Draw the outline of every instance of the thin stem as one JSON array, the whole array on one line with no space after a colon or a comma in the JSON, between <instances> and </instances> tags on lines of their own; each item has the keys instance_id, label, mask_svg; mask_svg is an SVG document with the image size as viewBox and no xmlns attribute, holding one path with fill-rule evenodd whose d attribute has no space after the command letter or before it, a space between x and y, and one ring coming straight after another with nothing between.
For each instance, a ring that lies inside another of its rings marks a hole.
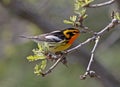
<instances>
[{"instance_id":1,"label":"thin stem","mask_svg":"<svg viewBox=\"0 0 120 87\"><path fill-rule=\"evenodd\" d=\"M63 55L61 56L60 56L54 64L44 73L41 73L42 76L46 76L47 74L51 73L54 68L59 64L64 57L64 55Z\"/></svg>"},{"instance_id":2,"label":"thin stem","mask_svg":"<svg viewBox=\"0 0 120 87\"><path fill-rule=\"evenodd\" d=\"M107 31L113 28L114 26L115 28L115 25L119 24L119 21L116 19L112 19L112 21L103 29L95 34L93 37L89 38L85 41L74 47L66 51L66 53L70 53L76 50L82 46L83 45L84 45L89 42L95 39L97 37L95 36L100 36L106 32Z\"/></svg>"},{"instance_id":3,"label":"thin stem","mask_svg":"<svg viewBox=\"0 0 120 87\"><path fill-rule=\"evenodd\" d=\"M91 57L86 71L89 71L92 63L93 61L94 53L99 41L100 37L101 36L97 36L95 42L95 44L91 52Z\"/></svg>"},{"instance_id":4,"label":"thin stem","mask_svg":"<svg viewBox=\"0 0 120 87\"><path fill-rule=\"evenodd\" d=\"M115 0L112 0L98 4L90 5L89 5L85 7L94 8L102 7L108 5L109 5L115 2Z\"/></svg>"},{"instance_id":5,"label":"thin stem","mask_svg":"<svg viewBox=\"0 0 120 87\"><path fill-rule=\"evenodd\" d=\"M97 76L95 72L90 70L94 57L94 53L98 44L100 37L101 36L97 36L95 39L95 44L91 52L91 55L90 60L87 67L85 74L81 75L82 76L79 78L84 79L87 77L88 74L90 77L94 77Z\"/></svg>"},{"instance_id":6,"label":"thin stem","mask_svg":"<svg viewBox=\"0 0 120 87\"><path fill-rule=\"evenodd\" d=\"M95 40L95 36L94 36L90 38L76 46L75 47L68 50L67 49L67 53L70 53L76 50L83 45L84 45L89 42L93 40L94 38Z\"/></svg>"}]
</instances>

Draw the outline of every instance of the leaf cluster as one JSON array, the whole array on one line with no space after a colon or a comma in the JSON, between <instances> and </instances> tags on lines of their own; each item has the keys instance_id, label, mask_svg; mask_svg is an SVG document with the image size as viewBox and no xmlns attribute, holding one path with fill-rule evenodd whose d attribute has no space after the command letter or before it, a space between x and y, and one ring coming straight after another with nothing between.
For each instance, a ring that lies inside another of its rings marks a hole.
<instances>
[{"instance_id":1,"label":"leaf cluster","mask_svg":"<svg viewBox=\"0 0 120 87\"><path fill-rule=\"evenodd\" d=\"M31 55L26 58L31 62L39 60L41 60L40 63L35 65L34 69L34 73L38 75L40 75L45 68L47 64L47 63L45 52L44 48L45 49L41 44L40 44L38 44L38 48L32 50L34 55Z\"/></svg>"},{"instance_id":2,"label":"leaf cluster","mask_svg":"<svg viewBox=\"0 0 120 87\"><path fill-rule=\"evenodd\" d=\"M89 5L90 3L94 1L95 0L76 0L74 4L74 11L75 15L71 16L70 16L69 20L64 20L63 22L66 24L70 24L74 26L77 24L80 25L79 22L80 24L79 18L82 18L82 20L86 18L87 18L86 9L85 7ZM77 19L78 19L78 20L77 21Z\"/></svg>"}]
</instances>

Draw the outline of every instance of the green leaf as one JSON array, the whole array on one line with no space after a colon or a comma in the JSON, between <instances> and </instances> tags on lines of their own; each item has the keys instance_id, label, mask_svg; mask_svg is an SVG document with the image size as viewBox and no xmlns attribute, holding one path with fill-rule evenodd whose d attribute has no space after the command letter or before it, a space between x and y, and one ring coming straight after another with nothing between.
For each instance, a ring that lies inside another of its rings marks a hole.
<instances>
[{"instance_id":1,"label":"green leaf","mask_svg":"<svg viewBox=\"0 0 120 87\"><path fill-rule=\"evenodd\" d=\"M115 19L120 20L120 13L118 12L116 12L114 16L114 18L117 18Z\"/></svg>"},{"instance_id":2,"label":"green leaf","mask_svg":"<svg viewBox=\"0 0 120 87\"><path fill-rule=\"evenodd\" d=\"M45 68L46 68L47 60L42 60L40 64L36 64L36 66L34 68L34 73L38 75L40 75Z\"/></svg>"},{"instance_id":3,"label":"green leaf","mask_svg":"<svg viewBox=\"0 0 120 87\"><path fill-rule=\"evenodd\" d=\"M74 10L79 10L80 6L79 4L75 3L74 6Z\"/></svg>"},{"instance_id":4,"label":"green leaf","mask_svg":"<svg viewBox=\"0 0 120 87\"><path fill-rule=\"evenodd\" d=\"M42 54L40 55L31 55L26 58L31 62L32 61L36 61L40 59L45 59L46 57L46 56Z\"/></svg>"},{"instance_id":5,"label":"green leaf","mask_svg":"<svg viewBox=\"0 0 120 87\"><path fill-rule=\"evenodd\" d=\"M26 58L30 61L30 62L35 60L35 57L31 55Z\"/></svg>"},{"instance_id":6,"label":"green leaf","mask_svg":"<svg viewBox=\"0 0 120 87\"><path fill-rule=\"evenodd\" d=\"M72 15L74 16L70 16L70 20L64 20L63 22L67 24L72 24L73 26L76 21L77 17L76 15Z\"/></svg>"},{"instance_id":7,"label":"green leaf","mask_svg":"<svg viewBox=\"0 0 120 87\"><path fill-rule=\"evenodd\" d=\"M86 13L83 17L84 19L87 18L88 15Z\"/></svg>"},{"instance_id":8,"label":"green leaf","mask_svg":"<svg viewBox=\"0 0 120 87\"><path fill-rule=\"evenodd\" d=\"M88 4L89 4L95 0L85 0L85 3Z\"/></svg>"},{"instance_id":9,"label":"green leaf","mask_svg":"<svg viewBox=\"0 0 120 87\"><path fill-rule=\"evenodd\" d=\"M31 62L31 61L35 61L41 59L45 59L46 57L44 49L43 50L42 45L38 44L38 48L32 50L34 54L35 55L31 55L26 58Z\"/></svg>"},{"instance_id":10,"label":"green leaf","mask_svg":"<svg viewBox=\"0 0 120 87\"><path fill-rule=\"evenodd\" d=\"M41 69L44 70L46 66L47 62L47 60L43 60L41 63Z\"/></svg>"},{"instance_id":11,"label":"green leaf","mask_svg":"<svg viewBox=\"0 0 120 87\"><path fill-rule=\"evenodd\" d=\"M43 46L38 43L38 48L41 52L43 50L42 47Z\"/></svg>"},{"instance_id":12,"label":"green leaf","mask_svg":"<svg viewBox=\"0 0 120 87\"><path fill-rule=\"evenodd\" d=\"M74 16L70 16L70 20L73 22L75 22L77 18L77 16L73 15Z\"/></svg>"},{"instance_id":13,"label":"green leaf","mask_svg":"<svg viewBox=\"0 0 120 87\"><path fill-rule=\"evenodd\" d=\"M74 10L79 10L79 9L84 7L88 5L95 0L76 0L74 6Z\"/></svg>"},{"instance_id":14,"label":"green leaf","mask_svg":"<svg viewBox=\"0 0 120 87\"><path fill-rule=\"evenodd\" d=\"M62 21L66 24L73 24L73 22L68 20L67 20Z\"/></svg>"},{"instance_id":15,"label":"green leaf","mask_svg":"<svg viewBox=\"0 0 120 87\"><path fill-rule=\"evenodd\" d=\"M34 68L34 73L38 75L40 75L40 72L42 72L40 68L39 70L39 65L37 63Z\"/></svg>"},{"instance_id":16,"label":"green leaf","mask_svg":"<svg viewBox=\"0 0 120 87\"><path fill-rule=\"evenodd\" d=\"M81 12L80 10L81 15L85 14L86 12L86 8L81 8Z\"/></svg>"},{"instance_id":17,"label":"green leaf","mask_svg":"<svg viewBox=\"0 0 120 87\"><path fill-rule=\"evenodd\" d=\"M82 8L78 11L76 11L74 12L83 18L83 19L87 18L86 9L87 8Z\"/></svg>"}]
</instances>

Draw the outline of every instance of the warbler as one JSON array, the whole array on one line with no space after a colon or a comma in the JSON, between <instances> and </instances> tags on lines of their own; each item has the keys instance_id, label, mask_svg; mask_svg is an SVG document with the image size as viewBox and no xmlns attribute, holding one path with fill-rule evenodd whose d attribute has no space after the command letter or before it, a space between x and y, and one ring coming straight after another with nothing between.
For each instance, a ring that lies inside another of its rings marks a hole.
<instances>
[{"instance_id":1,"label":"warbler","mask_svg":"<svg viewBox=\"0 0 120 87\"><path fill-rule=\"evenodd\" d=\"M66 28L66 29L55 31L49 33L43 34L36 36L23 36L25 35L19 37L31 39L32 40L38 43L43 46L44 50L47 50L49 52L55 53L63 51L68 49L73 43L80 34L80 33L79 29L73 28Z\"/></svg>"}]
</instances>

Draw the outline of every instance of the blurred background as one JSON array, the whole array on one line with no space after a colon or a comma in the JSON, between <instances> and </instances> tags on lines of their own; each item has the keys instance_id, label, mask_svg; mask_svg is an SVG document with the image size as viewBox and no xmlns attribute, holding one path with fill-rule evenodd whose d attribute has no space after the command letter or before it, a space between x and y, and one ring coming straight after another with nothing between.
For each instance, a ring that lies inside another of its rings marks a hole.
<instances>
[{"instance_id":1,"label":"blurred background","mask_svg":"<svg viewBox=\"0 0 120 87\"><path fill-rule=\"evenodd\" d=\"M68 63L68 67L63 66L65 65L59 64L54 70L54 71L45 77L37 76L33 73L33 69L35 65L35 63L31 63L27 61L26 57L32 54L32 49L37 47L36 43L33 42L28 40L19 38L18 36L21 35L37 35L48 32L56 30L58 30L66 28L71 27L71 26L64 24L63 21L65 19L69 19L69 16L73 15L74 4L74 0L0 0L0 87L74 87L110 87L120 87L120 44L120 26L115 27L114 29L104 35L100 41L95 56L95 61L92 67L92 69L96 71L99 76L100 74L101 79L89 78L89 77L85 80L80 80L79 76L84 73L90 57L90 53L92 48L94 44L95 43L91 42L72 53L67 57ZM86 26L95 31L98 31L104 28L111 20L110 15L111 11L115 10L119 11L120 9L120 1L116 0L116 2L112 5L99 8L89 8L88 11L88 17L85 21ZM93 35L91 34L85 33L87 34L81 34L81 36L74 44L74 46L85 40L89 37ZM104 2L109 0L95 0L94 4L95 3L97 3Z\"/></svg>"}]
</instances>

